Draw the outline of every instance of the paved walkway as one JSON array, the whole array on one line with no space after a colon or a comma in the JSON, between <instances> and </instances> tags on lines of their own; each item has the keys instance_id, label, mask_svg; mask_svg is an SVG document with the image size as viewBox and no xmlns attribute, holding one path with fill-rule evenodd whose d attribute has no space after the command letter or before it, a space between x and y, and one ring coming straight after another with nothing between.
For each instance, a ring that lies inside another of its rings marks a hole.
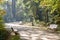
<instances>
[{"instance_id":1,"label":"paved walkway","mask_svg":"<svg viewBox=\"0 0 60 40\"><path fill-rule=\"evenodd\" d=\"M59 34L51 33L44 31L43 31L38 28L25 27L21 27L23 28L18 29L18 33L20 34L22 40L60 40L60 35Z\"/></svg>"}]
</instances>

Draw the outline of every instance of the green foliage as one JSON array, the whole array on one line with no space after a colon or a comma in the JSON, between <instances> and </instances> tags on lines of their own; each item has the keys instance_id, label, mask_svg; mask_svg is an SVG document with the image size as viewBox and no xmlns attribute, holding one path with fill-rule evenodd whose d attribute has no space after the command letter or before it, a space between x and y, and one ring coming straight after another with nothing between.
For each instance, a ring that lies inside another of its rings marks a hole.
<instances>
[{"instance_id":1,"label":"green foliage","mask_svg":"<svg viewBox=\"0 0 60 40\"><path fill-rule=\"evenodd\" d=\"M4 29L4 25L5 27L4 22L2 16L0 14L0 29Z\"/></svg>"},{"instance_id":2,"label":"green foliage","mask_svg":"<svg viewBox=\"0 0 60 40\"><path fill-rule=\"evenodd\" d=\"M6 11L2 9L0 9L0 15L3 16L5 15Z\"/></svg>"},{"instance_id":3,"label":"green foliage","mask_svg":"<svg viewBox=\"0 0 60 40\"><path fill-rule=\"evenodd\" d=\"M9 35L8 31L6 31L4 27L5 27L3 18L3 14L4 14L3 10L0 10L0 40L6 40Z\"/></svg>"},{"instance_id":4,"label":"green foliage","mask_svg":"<svg viewBox=\"0 0 60 40\"><path fill-rule=\"evenodd\" d=\"M12 36L8 39L11 40L21 40L19 35L15 35L13 36Z\"/></svg>"},{"instance_id":5,"label":"green foliage","mask_svg":"<svg viewBox=\"0 0 60 40\"><path fill-rule=\"evenodd\" d=\"M4 29L0 29L0 40L7 40L7 39L9 36L9 32Z\"/></svg>"},{"instance_id":6,"label":"green foliage","mask_svg":"<svg viewBox=\"0 0 60 40\"><path fill-rule=\"evenodd\" d=\"M21 20L22 21L26 21L26 22L30 20L31 20L31 16L35 17L34 18L33 20L37 21L38 19L40 23L40 21L42 21L47 22L45 23L50 22L51 22L53 18L54 18L54 20L55 19L57 18L55 18L53 17L57 16L56 17L58 18L58 16L55 15L55 13L56 11L56 14L60 15L60 1L58 0L16 0L16 10L17 10L15 15L17 20L20 21ZM10 21L12 20L13 20L13 15L10 15L13 13L9 14L8 14L5 20L6 20L6 19ZM9 0L8 3L10 6ZM10 9L8 8L8 10L12 10ZM9 18L7 18L7 17L8 17ZM10 20L10 19L11 19L11 20Z\"/></svg>"},{"instance_id":7,"label":"green foliage","mask_svg":"<svg viewBox=\"0 0 60 40\"><path fill-rule=\"evenodd\" d=\"M6 40L9 35L9 33L5 30L4 26L5 27L3 19L3 17L4 16L0 15L0 40Z\"/></svg>"},{"instance_id":8,"label":"green foliage","mask_svg":"<svg viewBox=\"0 0 60 40\"><path fill-rule=\"evenodd\" d=\"M45 7L46 6L46 8L48 8L51 7L51 10L50 13L53 13L55 10L58 10L58 8L60 8L60 7L59 7L60 6L60 1L59 0L51 0L49 1L49 0L44 0L40 2L40 6ZM59 5L59 6L58 6Z\"/></svg>"},{"instance_id":9,"label":"green foliage","mask_svg":"<svg viewBox=\"0 0 60 40\"><path fill-rule=\"evenodd\" d=\"M34 18L39 20L37 14L39 15L39 18L41 14L40 13L39 11L40 11L40 8L41 8L41 11L42 11L43 15L42 16L43 16L43 21L45 21L46 22L48 19L50 24L51 23L53 18L55 20L55 23L58 20L56 18L58 18L60 20L57 15L60 15L60 1L59 0L23 0L24 9L25 11L24 11L26 14L28 14L28 15L30 14L30 15L33 15ZM28 17L27 15L24 16ZM39 13L37 13L38 11ZM32 13L32 14L31 13ZM39 14L40 14L40 15ZM56 15L55 14L56 14ZM38 22L37 23L38 23Z\"/></svg>"},{"instance_id":10,"label":"green foliage","mask_svg":"<svg viewBox=\"0 0 60 40\"><path fill-rule=\"evenodd\" d=\"M56 31L60 31L60 26L59 24L56 30Z\"/></svg>"}]
</instances>

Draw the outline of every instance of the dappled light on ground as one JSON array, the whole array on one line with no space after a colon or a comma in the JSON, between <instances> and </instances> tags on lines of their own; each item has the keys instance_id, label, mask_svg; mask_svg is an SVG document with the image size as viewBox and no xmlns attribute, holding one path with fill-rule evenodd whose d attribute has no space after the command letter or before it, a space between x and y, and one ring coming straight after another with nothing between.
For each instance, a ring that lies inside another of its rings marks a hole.
<instances>
[{"instance_id":1,"label":"dappled light on ground","mask_svg":"<svg viewBox=\"0 0 60 40\"><path fill-rule=\"evenodd\" d=\"M60 34L59 34L52 32L47 32L47 30L44 29L45 27L44 28L42 27L36 27L24 25L21 25L17 24L20 26L15 27L17 26L10 25L15 29L17 29L21 39L24 40L60 40L59 36L60 38ZM42 30L43 28L44 30ZM15 23L15 25L16 25L16 24ZM8 27L8 26L7 25L7 27Z\"/></svg>"}]
</instances>

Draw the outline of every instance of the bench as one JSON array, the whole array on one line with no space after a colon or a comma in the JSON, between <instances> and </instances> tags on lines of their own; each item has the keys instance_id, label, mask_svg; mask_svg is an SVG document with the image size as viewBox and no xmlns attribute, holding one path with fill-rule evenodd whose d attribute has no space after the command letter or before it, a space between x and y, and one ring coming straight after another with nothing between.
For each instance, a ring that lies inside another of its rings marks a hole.
<instances>
[{"instance_id":1,"label":"bench","mask_svg":"<svg viewBox=\"0 0 60 40\"><path fill-rule=\"evenodd\" d=\"M58 26L57 24L49 24L51 25L47 28L54 32L54 30L55 32Z\"/></svg>"}]
</instances>

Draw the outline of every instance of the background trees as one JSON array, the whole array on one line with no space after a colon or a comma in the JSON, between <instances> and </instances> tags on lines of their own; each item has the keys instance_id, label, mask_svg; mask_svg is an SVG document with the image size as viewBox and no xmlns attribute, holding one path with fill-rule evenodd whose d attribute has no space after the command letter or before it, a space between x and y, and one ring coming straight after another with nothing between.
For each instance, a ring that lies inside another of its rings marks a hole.
<instances>
[{"instance_id":1,"label":"background trees","mask_svg":"<svg viewBox=\"0 0 60 40\"><path fill-rule=\"evenodd\" d=\"M35 22L39 20L40 21L44 21L45 23L52 22L52 19L55 19L55 21L57 17L59 17L60 13L59 9L60 10L59 4L60 6L60 1L58 0L49 0L51 1L47 0L21 0L23 1L19 0L13 0L9 1L9 0L6 2L6 1L2 3L5 3L3 7L4 7L4 11L5 9L7 14L4 16L4 20L7 22L20 21L31 21L31 19L32 17ZM12 4L11 5L11 3L12 3ZM60 18L58 18L58 19L59 19Z\"/></svg>"}]
</instances>

